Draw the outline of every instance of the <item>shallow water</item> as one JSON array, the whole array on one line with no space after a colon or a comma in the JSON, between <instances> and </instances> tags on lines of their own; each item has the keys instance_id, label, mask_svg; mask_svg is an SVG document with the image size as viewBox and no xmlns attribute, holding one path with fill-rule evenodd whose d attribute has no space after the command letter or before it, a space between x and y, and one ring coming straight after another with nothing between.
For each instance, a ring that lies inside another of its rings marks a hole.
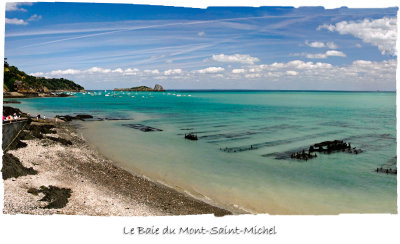
<instances>
[{"instance_id":1,"label":"shallow water","mask_svg":"<svg viewBox=\"0 0 400 244\"><path fill-rule=\"evenodd\" d=\"M395 93L381 92L289 92L267 91L170 91L157 93L151 92L126 92L98 91L90 94L76 94L77 97L25 99L17 106L32 114L39 113L46 115L88 113L101 118L127 118L133 120L114 120L83 122L81 131L86 138L105 155L128 169L224 207L235 210L240 209L252 212L264 212L274 214L325 214L348 213L395 213L397 209L396 175L389 175L373 172L378 166L395 163L396 151L396 122ZM363 153L357 155L345 153L319 154L317 158L306 162L292 159L275 159L280 153L298 151L318 142L343 138L354 147L364 149ZM138 124L158 128L164 131L144 132L125 125ZM197 132L199 141L184 140L184 133Z\"/></svg>"}]
</instances>

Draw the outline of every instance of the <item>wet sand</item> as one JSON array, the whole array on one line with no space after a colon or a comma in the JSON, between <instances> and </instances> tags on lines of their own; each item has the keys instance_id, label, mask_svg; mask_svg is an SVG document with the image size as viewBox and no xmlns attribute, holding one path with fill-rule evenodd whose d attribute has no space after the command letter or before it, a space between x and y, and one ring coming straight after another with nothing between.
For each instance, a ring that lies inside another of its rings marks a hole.
<instances>
[{"instance_id":1,"label":"wet sand","mask_svg":"<svg viewBox=\"0 0 400 244\"><path fill-rule=\"evenodd\" d=\"M17 178L11 178L4 180L4 214L57 214L80 215L113 216L146 216L212 214L219 216L231 214L229 211L213 206L167 187L132 174L116 166L112 161L107 159L97 151L90 147L86 141L79 137L74 126L68 123L58 123L54 129L58 133L45 135L49 137L59 137L71 141L73 145L63 145L57 141L46 139L23 140L28 146L7 152L19 158L24 167L31 167L39 172L35 175L21 176ZM45 209L46 202L39 201L43 196L43 192L36 195L27 192L31 188L38 189L42 186L51 186L71 189L72 193L65 207L57 209Z\"/></svg>"}]
</instances>

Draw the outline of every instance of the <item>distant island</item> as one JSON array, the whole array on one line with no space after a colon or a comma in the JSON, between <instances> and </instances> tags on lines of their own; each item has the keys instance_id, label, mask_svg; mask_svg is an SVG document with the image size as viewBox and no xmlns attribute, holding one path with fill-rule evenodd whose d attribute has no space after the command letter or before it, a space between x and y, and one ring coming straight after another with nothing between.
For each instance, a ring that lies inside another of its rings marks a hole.
<instances>
[{"instance_id":1,"label":"distant island","mask_svg":"<svg viewBox=\"0 0 400 244\"><path fill-rule=\"evenodd\" d=\"M161 85L157 84L156 84L154 88L152 88L145 86L141 86L129 88L115 88L114 91L165 91L165 90Z\"/></svg>"},{"instance_id":2,"label":"distant island","mask_svg":"<svg viewBox=\"0 0 400 244\"><path fill-rule=\"evenodd\" d=\"M83 91L84 87L81 86L70 80L62 78L53 78L37 77L29 75L14 66L10 66L5 59L4 62L4 78L3 91L4 98L19 97L39 97L58 96L66 96L65 92L76 92Z\"/></svg>"}]
</instances>

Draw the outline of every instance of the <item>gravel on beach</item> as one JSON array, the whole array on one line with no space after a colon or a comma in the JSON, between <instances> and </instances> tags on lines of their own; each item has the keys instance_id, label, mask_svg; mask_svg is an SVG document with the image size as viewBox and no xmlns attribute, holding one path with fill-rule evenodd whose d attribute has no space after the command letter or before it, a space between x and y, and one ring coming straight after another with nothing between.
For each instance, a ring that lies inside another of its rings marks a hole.
<instances>
[{"instance_id":1,"label":"gravel on beach","mask_svg":"<svg viewBox=\"0 0 400 244\"><path fill-rule=\"evenodd\" d=\"M170 188L135 175L120 168L88 145L86 141L77 135L74 126L68 123L58 123L54 129L58 134L49 134L41 139L22 140L28 145L8 152L18 158L25 167L31 167L39 173L32 175L28 175L4 180L4 214L39 214L43 215L54 214L81 215L110 216L151 216L174 215L214 214L220 216L231 214L229 211L213 206ZM41 186L55 186L61 188L71 189L71 193L65 208L46 208L47 202L38 200L44 197L44 193L32 194L32 189L40 189ZM72 145L60 143L45 137L61 138L70 141Z\"/></svg>"}]
</instances>

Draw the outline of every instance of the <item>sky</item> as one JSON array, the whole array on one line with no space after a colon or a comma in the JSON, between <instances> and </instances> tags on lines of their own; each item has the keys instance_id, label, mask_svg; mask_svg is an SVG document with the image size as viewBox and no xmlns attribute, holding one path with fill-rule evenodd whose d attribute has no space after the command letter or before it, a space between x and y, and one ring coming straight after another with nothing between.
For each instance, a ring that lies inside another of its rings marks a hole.
<instances>
[{"instance_id":1,"label":"sky","mask_svg":"<svg viewBox=\"0 0 400 244\"><path fill-rule=\"evenodd\" d=\"M108 89L160 84L167 89L261 89L284 90L396 90L396 68L397 8L363 9L340 8L336 9L325 9L321 7L210 7L205 9L126 4L82 3L51 3L7 3L5 19L5 55L10 65L14 65L29 74L40 77L61 77L73 80L88 89Z\"/></svg>"}]
</instances>

